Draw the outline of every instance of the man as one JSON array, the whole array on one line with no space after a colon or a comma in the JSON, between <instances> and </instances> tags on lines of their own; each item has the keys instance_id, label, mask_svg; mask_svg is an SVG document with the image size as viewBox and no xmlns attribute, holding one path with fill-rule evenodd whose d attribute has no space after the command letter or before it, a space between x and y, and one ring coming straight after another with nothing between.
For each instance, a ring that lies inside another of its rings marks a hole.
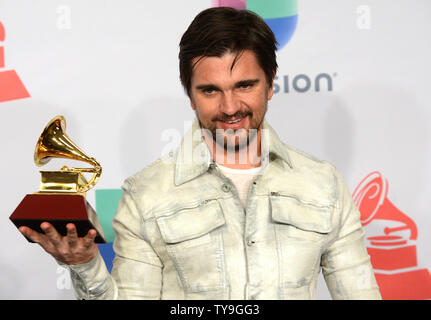
<instances>
[{"instance_id":1,"label":"man","mask_svg":"<svg viewBox=\"0 0 431 320\"><path fill-rule=\"evenodd\" d=\"M321 268L333 299L379 299L380 295L364 243L359 213L341 176L332 165L315 159L282 143L264 118L268 102L273 96L273 81L277 67L275 52L276 42L273 34L263 20L253 13L229 8L212 8L201 12L190 25L180 41L180 77L197 118L178 149L126 180L123 186L124 194L113 222L116 235L114 245L116 255L111 275L107 270L94 242L95 231L91 230L85 237L78 239L74 224L67 224L68 236L61 237L50 224L45 222L41 226L46 234L40 234L24 227L19 230L38 243L61 263L69 267L77 298L85 299L315 299L317 278Z\"/></svg>"}]
</instances>

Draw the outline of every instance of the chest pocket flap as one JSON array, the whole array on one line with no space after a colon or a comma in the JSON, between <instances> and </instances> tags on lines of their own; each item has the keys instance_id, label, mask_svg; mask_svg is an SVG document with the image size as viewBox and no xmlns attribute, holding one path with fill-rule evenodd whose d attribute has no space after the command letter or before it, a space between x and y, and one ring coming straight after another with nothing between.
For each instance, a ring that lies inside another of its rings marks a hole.
<instances>
[{"instance_id":1,"label":"chest pocket flap","mask_svg":"<svg viewBox=\"0 0 431 320\"><path fill-rule=\"evenodd\" d=\"M286 195L280 195L279 193L273 192L270 197L272 215L272 219L277 222L290 225L302 230L323 233L329 233L332 229L331 219L334 208L333 205L323 205L302 201L294 196Z\"/></svg>"},{"instance_id":2,"label":"chest pocket flap","mask_svg":"<svg viewBox=\"0 0 431 320\"><path fill-rule=\"evenodd\" d=\"M158 217L157 221L162 237L166 243L171 244L200 237L225 224L225 221L223 213L219 203L215 198L210 200L205 200L197 205L185 208L181 208L172 214L167 216Z\"/></svg>"}]
</instances>

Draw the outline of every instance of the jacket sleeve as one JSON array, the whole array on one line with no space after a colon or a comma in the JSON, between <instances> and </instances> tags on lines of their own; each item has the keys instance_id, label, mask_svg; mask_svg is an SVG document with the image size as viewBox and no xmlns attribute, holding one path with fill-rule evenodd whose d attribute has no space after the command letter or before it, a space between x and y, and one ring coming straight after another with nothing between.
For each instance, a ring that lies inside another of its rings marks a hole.
<instances>
[{"instance_id":1,"label":"jacket sleeve","mask_svg":"<svg viewBox=\"0 0 431 320\"><path fill-rule=\"evenodd\" d=\"M70 271L72 282L77 299L160 299L161 291L163 265L151 245L143 238L143 221L133 197L133 187L127 179L123 187L124 192L119 204L113 223L115 234L114 246L115 256L113 263L112 274L109 273L100 252L94 259L87 263L79 265L66 266Z\"/></svg>"},{"instance_id":2,"label":"jacket sleeve","mask_svg":"<svg viewBox=\"0 0 431 320\"><path fill-rule=\"evenodd\" d=\"M321 262L322 270L327 286L333 299L382 299L375 278L369 255L368 255L364 241L364 232L361 225L359 211L356 207L348 189L343 179L339 173L335 171L337 186L338 199L336 208L337 212L338 226L337 234L325 251L322 256Z\"/></svg>"}]
</instances>

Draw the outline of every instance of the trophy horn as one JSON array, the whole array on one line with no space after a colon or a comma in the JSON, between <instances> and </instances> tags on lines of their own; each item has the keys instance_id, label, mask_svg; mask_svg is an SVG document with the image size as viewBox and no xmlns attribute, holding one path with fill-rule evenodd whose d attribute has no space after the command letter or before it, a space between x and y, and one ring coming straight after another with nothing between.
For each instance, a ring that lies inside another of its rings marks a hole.
<instances>
[{"instance_id":1,"label":"trophy horn","mask_svg":"<svg viewBox=\"0 0 431 320\"><path fill-rule=\"evenodd\" d=\"M85 172L89 173L93 173L93 175L89 182L80 186L80 192L85 192L92 188L98 181L100 177L102 169L97 160L87 155L69 138L65 132L66 128L66 122L64 116L56 116L49 122L38 139L35 149L34 156L34 161L37 166L42 166L48 163L53 158L63 158L85 162L93 166L93 168L68 168L67 166L63 166L61 170L81 173Z\"/></svg>"}]
</instances>

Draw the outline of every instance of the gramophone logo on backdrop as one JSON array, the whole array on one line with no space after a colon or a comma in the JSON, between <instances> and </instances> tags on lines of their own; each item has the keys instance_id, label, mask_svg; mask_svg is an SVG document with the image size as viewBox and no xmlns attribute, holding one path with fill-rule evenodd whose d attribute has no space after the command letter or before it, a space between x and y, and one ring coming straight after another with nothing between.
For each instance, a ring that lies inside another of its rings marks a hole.
<instances>
[{"instance_id":1,"label":"gramophone logo on backdrop","mask_svg":"<svg viewBox=\"0 0 431 320\"><path fill-rule=\"evenodd\" d=\"M279 43L278 50L282 49L290 40L296 28L298 16L297 0L264 0L266 1L258 0L212 0L211 3L213 7L221 7L223 6L235 8L239 10L244 10L246 9L254 12L263 18L275 35L278 43Z\"/></svg>"},{"instance_id":2,"label":"gramophone logo on backdrop","mask_svg":"<svg viewBox=\"0 0 431 320\"><path fill-rule=\"evenodd\" d=\"M5 40L6 35L4 26L0 20L0 102L8 101L30 97L29 93L26 89L15 71L16 70L5 70L5 60L4 47L2 44Z\"/></svg>"},{"instance_id":3,"label":"gramophone logo on backdrop","mask_svg":"<svg viewBox=\"0 0 431 320\"><path fill-rule=\"evenodd\" d=\"M402 212L387 198L388 188L388 181L384 180L379 172L372 172L362 180L353 193L354 200L361 214L361 223L364 228L373 222L373 231L380 227L380 233L366 237L367 250L370 255L376 278L383 299L394 300L415 299L413 300L431 299L431 275L427 269L418 267L416 242L418 235L418 230L414 221L408 216Z\"/></svg>"}]
</instances>

